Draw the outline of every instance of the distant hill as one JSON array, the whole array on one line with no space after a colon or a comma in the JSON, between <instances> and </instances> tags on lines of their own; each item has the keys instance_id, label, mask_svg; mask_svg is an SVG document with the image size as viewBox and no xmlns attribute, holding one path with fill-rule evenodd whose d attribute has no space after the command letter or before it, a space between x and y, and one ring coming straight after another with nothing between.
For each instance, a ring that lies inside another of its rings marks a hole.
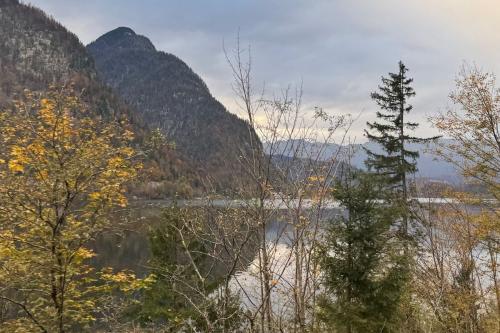
<instances>
[{"instance_id":1,"label":"distant hill","mask_svg":"<svg viewBox=\"0 0 500 333\"><path fill-rule=\"evenodd\" d=\"M368 156L363 148L364 146L375 152L381 152L381 149L377 147L375 143L358 144L349 146L342 146L331 144L323 144L316 142L312 142L301 140L295 140L293 141L281 141L274 144L274 150L278 151L282 154L290 156L294 155L303 158L310 158L319 156L319 160L325 160L330 158L340 151L340 158L345 158L348 150L353 152L350 163L357 168L366 169L364 162ZM418 171L415 177L444 181L452 183L460 183L462 178L453 165L436 157L432 152L432 148L436 145L432 143L428 145L424 144L412 144L408 146L411 150L419 151L420 156L417 162ZM271 148L268 144L264 143L264 149L268 154Z\"/></svg>"},{"instance_id":2,"label":"distant hill","mask_svg":"<svg viewBox=\"0 0 500 333\"><path fill-rule=\"evenodd\" d=\"M130 28L120 27L103 35L86 47L94 58L99 76L109 85L131 106L137 111L140 117L149 128L159 128L169 140L175 142L177 149L189 162L203 178L210 181L219 191L238 188L244 181L238 156L250 153L249 128L247 123L227 111L224 106L215 99L202 79L185 63L174 55L157 50L148 38L137 34Z\"/></svg>"},{"instance_id":3,"label":"distant hill","mask_svg":"<svg viewBox=\"0 0 500 333\"><path fill-rule=\"evenodd\" d=\"M462 181L462 178L453 165L437 157L437 156L431 152L436 148L436 144L432 143L427 144L411 144L406 147L411 150L417 151L421 154L417 161L418 170L415 176L418 178L426 178L436 180L440 180L452 183L458 183ZM368 156L363 148L363 146L373 151L378 152L383 151L374 143L365 143L365 144L357 146L356 152L352 160L352 164L359 167L364 167L364 162ZM444 142L442 138L440 142Z\"/></svg>"}]
</instances>

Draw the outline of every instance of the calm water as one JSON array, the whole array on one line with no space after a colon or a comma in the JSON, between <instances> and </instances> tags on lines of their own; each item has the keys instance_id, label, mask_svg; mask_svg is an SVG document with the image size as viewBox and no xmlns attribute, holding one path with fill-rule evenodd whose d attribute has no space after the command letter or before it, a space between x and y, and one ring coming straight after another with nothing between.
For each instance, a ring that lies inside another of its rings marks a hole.
<instances>
[{"instance_id":1,"label":"calm water","mask_svg":"<svg viewBox=\"0 0 500 333\"><path fill-rule=\"evenodd\" d=\"M257 200L240 200L218 199L211 200L203 199L193 199L191 200L165 200L143 200L131 201L128 209L117 213L114 218L123 222L124 220L128 222L128 230L117 232L107 232L101 235L97 241L92 245L98 255L93 260L93 264L98 268L110 266L116 269L130 269L141 275L148 273L147 265L150 254L148 234L151 229L161 224L163 209L175 204L181 207L199 207L210 206L216 208L243 208L257 205ZM268 200L264 203L266 208L278 211L283 211L300 206L304 209L317 208L317 202L310 199L299 200L295 199L289 200L278 199ZM268 241L273 241L280 237L279 242L285 245L291 240L286 229L290 225L282 219L277 218L274 222L269 224L267 235ZM321 205L324 220L342 213L342 209L337 201L331 200L325 200ZM433 198L416 198L415 201L424 204L444 204L453 202L453 199Z\"/></svg>"}]
</instances>

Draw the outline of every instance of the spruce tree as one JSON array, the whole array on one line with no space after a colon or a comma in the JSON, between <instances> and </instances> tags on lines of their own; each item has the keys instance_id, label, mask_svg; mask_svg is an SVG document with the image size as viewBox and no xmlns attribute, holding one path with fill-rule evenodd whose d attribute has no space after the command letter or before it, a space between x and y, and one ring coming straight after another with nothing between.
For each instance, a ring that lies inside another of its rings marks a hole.
<instances>
[{"instance_id":1,"label":"spruce tree","mask_svg":"<svg viewBox=\"0 0 500 333\"><path fill-rule=\"evenodd\" d=\"M335 197L345 209L345 214L332 220L326 234L326 242L320 253L320 261L324 274L324 284L328 295L321 303L323 321L337 332L355 333L368 332L390 332L397 324L397 314L407 277L407 258L403 253L404 245L398 237L393 237L392 226L397 215L393 212L398 207L392 206L386 195L391 195L383 183L378 183L378 178L369 174L355 173L347 176L346 180L336 186Z\"/></svg>"},{"instance_id":2,"label":"spruce tree","mask_svg":"<svg viewBox=\"0 0 500 333\"><path fill-rule=\"evenodd\" d=\"M383 153L377 153L369 149L365 148L368 154L368 158L365 162L369 170L372 170L383 177L404 203L402 208L407 207L408 197L408 188L407 179L409 174L414 174L417 170L416 160L419 156L419 152L407 149L407 143L425 143L438 137L422 138L409 135L407 131L412 131L419 127L418 123L405 121L405 116L414 108L407 102L410 98L415 96L415 92L411 85L414 79L407 77L408 68L400 61L398 73L390 73L388 78L382 76L382 83L379 87L379 91L371 93L371 98L376 101L381 110L376 113L378 121L367 123L369 130L365 130L366 135L371 142L375 142L383 149ZM403 212L403 232L407 234L407 214Z\"/></svg>"}]
</instances>

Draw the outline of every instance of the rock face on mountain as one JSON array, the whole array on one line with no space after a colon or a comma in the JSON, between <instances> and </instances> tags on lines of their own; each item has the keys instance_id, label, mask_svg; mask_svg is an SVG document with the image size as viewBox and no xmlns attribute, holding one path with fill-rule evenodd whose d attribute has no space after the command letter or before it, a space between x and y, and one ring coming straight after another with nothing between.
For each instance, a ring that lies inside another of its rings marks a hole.
<instances>
[{"instance_id":1,"label":"rock face on mountain","mask_svg":"<svg viewBox=\"0 0 500 333\"><path fill-rule=\"evenodd\" d=\"M88 78L95 76L95 72L93 68L93 61L77 38L52 19L48 17L40 10L30 6L22 4L15 0L0 0L0 68L1 72L0 85L2 101L25 88L36 90L44 88L50 83L66 81L71 78L77 73Z\"/></svg>"},{"instance_id":2,"label":"rock face on mountain","mask_svg":"<svg viewBox=\"0 0 500 333\"><path fill-rule=\"evenodd\" d=\"M175 142L178 151L189 160L203 177L213 180L218 189L234 187L241 177L238 170L240 163L237 157L250 151L249 128L247 123L227 111L211 94L203 80L181 60L174 55L156 50L153 44L145 37L137 34L129 28L121 27L107 33L86 47L94 58L99 76L139 113L145 124L152 129L159 128L168 139Z\"/></svg>"},{"instance_id":3,"label":"rock face on mountain","mask_svg":"<svg viewBox=\"0 0 500 333\"><path fill-rule=\"evenodd\" d=\"M21 3L16 0L0 0L0 107L6 106L26 89L33 91L42 91L52 84L73 84L77 90L82 92L85 100L98 116L112 117L123 114L130 118L134 119L134 115L126 105L112 93L111 89L98 80L93 59L75 35L37 8Z\"/></svg>"}]
</instances>

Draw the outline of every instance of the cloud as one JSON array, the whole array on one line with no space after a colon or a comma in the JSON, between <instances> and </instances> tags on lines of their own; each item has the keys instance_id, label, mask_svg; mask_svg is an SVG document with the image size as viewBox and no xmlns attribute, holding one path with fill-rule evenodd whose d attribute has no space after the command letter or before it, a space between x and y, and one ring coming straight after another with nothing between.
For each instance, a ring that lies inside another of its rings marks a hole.
<instances>
[{"instance_id":1,"label":"cloud","mask_svg":"<svg viewBox=\"0 0 500 333\"><path fill-rule=\"evenodd\" d=\"M254 76L258 84L265 83L269 89L277 89L303 82L305 107L322 106L328 111L362 113L352 132L359 137L366 121L372 120L376 107L368 96L377 86L382 75L395 70L398 59L404 60L415 79L414 120L421 122L422 136L435 133L426 122L426 117L446 107L455 74L464 61L475 62L486 70L494 71L498 69L497 61L500 57L500 38L496 32L500 27L500 4L495 0L420 0L336 1L262 0L247 1L239 0L190 1L178 0L108 1L32 0L33 4L43 9L78 35L83 42L87 43L117 26L128 26L151 39L158 49L175 54L187 63L205 79L213 94L225 104L230 111L237 112L231 88L231 76L222 51L222 41L231 46L239 29L242 42L252 44Z\"/></svg>"}]
</instances>

